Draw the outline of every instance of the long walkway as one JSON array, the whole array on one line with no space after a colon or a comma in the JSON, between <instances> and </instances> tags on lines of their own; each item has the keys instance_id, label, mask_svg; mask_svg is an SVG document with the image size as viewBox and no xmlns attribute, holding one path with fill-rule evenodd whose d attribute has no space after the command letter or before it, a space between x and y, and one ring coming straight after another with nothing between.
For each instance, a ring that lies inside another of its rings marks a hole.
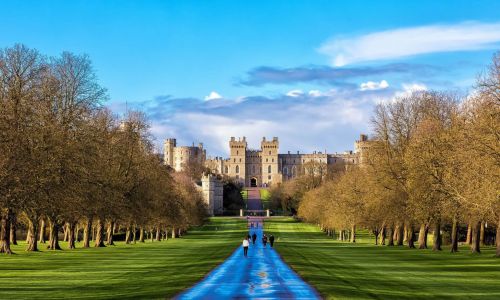
<instances>
[{"instance_id":1,"label":"long walkway","mask_svg":"<svg viewBox=\"0 0 500 300\"><path fill-rule=\"evenodd\" d=\"M281 258L275 250L268 245L264 247L262 242L263 228L262 218L249 218L249 222L253 222L259 226L250 229L250 234L256 233L257 239L255 245L250 245L247 259L244 257L242 248L240 245L233 254L225 261L210 273L201 281L194 286L177 296L176 299L250 299L254 298L263 299L319 299L317 292L300 278Z\"/></svg>"}]
</instances>

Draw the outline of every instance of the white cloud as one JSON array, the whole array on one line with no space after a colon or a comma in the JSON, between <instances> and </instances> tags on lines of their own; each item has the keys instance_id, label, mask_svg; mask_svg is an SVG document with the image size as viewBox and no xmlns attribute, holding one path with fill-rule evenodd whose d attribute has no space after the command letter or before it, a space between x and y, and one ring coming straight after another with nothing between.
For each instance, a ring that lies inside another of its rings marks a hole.
<instances>
[{"instance_id":1,"label":"white cloud","mask_svg":"<svg viewBox=\"0 0 500 300\"><path fill-rule=\"evenodd\" d=\"M287 96L290 97L299 97L305 94L303 92L302 90L295 89L297 90L292 90L286 93Z\"/></svg>"},{"instance_id":2,"label":"white cloud","mask_svg":"<svg viewBox=\"0 0 500 300\"><path fill-rule=\"evenodd\" d=\"M370 81L363 83L361 83L360 88L361 91L370 90L375 90L384 89L390 86L386 80L383 80L379 82Z\"/></svg>"},{"instance_id":3,"label":"white cloud","mask_svg":"<svg viewBox=\"0 0 500 300\"><path fill-rule=\"evenodd\" d=\"M322 45L318 51L331 57L333 66L342 66L354 63L369 61L385 60L428 53L462 51L468 51L493 48L498 47L500 40L500 23L489 23L466 22L452 25L435 25L405 28L377 32L350 38L341 38L329 40Z\"/></svg>"},{"instance_id":4,"label":"white cloud","mask_svg":"<svg viewBox=\"0 0 500 300\"><path fill-rule=\"evenodd\" d=\"M321 92L322 91L316 90L310 90L308 93L309 96L314 97L319 97L323 95Z\"/></svg>"},{"instance_id":5,"label":"white cloud","mask_svg":"<svg viewBox=\"0 0 500 300\"><path fill-rule=\"evenodd\" d=\"M207 101L219 99L220 99L224 98L218 93L214 91L212 91L209 95L204 97L204 100Z\"/></svg>"}]
</instances>

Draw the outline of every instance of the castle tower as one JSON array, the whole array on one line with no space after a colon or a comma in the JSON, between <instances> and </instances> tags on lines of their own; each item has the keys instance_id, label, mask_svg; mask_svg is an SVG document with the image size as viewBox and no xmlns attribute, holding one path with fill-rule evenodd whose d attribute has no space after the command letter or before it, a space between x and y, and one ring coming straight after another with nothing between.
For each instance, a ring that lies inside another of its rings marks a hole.
<instances>
[{"instance_id":1,"label":"castle tower","mask_svg":"<svg viewBox=\"0 0 500 300\"><path fill-rule=\"evenodd\" d=\"M273 183L281 182L280 174L278 168L278 160L279 146L279 142L277 137L273 137L272 141L267 141L264 136L261 143L262 169L262 183L263 183L269 186Z\"/></svg>"},{"instance_id":2,"label":"castle tower","mask_svg":"<svg viewBox=\"0 0 500 300\"><path fill-rule=\"evenodd\" d=\"M166 139L164 143L164 163L169 166L173 168L174 166L174 149L176 146L176 139L174 138L168 138L170 139Z\"/></svg>"},{"instance_id":3,"label":"castle tower","mask_svg":"<svg viewBox=\"0 0 500 300\"><path fill-rule=\"evenodd\" d=\"M237 179L241 182L245 184L246 182L246 158L247 144L245 136L241 139L236 140L235 137L231 137L231 139L229 143L230 149L229 172L229 176Z\"/></svg>"}]
</instances>

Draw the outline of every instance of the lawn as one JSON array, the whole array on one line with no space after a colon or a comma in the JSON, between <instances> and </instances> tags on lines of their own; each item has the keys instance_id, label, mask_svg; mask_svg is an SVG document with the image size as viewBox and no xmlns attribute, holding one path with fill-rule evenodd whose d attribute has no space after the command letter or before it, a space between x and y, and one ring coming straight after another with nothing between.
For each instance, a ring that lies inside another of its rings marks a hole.
<instances>
[{"instance_id":1,"label":"lawn","mask_svg":"<svg viewBox=\"0 0 500 300\"><path fill-rule=\"evenodd\" d=\"M263 209L269 209L270 203L269 204L270 196L271 196L269 190L267 189L260 189L260 196L262 204Z\"/></svg>"},{"instance_id":2,"label":"lawn","mask_svg":"<svg viewBox=\"0 0 500 300\"><path fill-rule=\"evenodd\" d=\"M354 244L337 241L327 237L315 226L297 222L290 218L273 218L265 222L266 231L274 234L277 238L276 248L286 262L319 291L325 298L332 299L445 299L500 299L500 259L494 257L494 248L490 247L484 248L481 255L471 255L467 247L461 247L459 253L451 254L448 247L438 253L428 250L419 250L400 247L374 246L373 239L365 232L359 236L358 243Z\"/></svg>"},{"instance_id":3,"label":"lawn","mask_svg":"<svg viewBox=\"0 0 500 300\"><path fill-rule=\"evenodd\" d=\"M35 253L26 253L24 243L12 248L17 254L8 256L0 255L0 299L64 298L97 299L118 298L123 299L152 298L163 299L174 295L203 278L207 273L226 258L238 246L242 235L246 232L245 221L233 218L213 218L207 225L193 229L182 238L159 242L148 242L144 244L126 245L119 241L115 247L67 250L54 252L46 251ZM63 248L67 245L61 242Z\"/></svg>"}]
</instances>

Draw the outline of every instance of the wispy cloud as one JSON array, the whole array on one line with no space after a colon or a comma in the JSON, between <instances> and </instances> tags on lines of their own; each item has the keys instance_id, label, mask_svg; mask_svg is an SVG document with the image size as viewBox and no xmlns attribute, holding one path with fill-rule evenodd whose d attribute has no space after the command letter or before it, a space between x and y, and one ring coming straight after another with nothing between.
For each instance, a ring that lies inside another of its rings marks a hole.
<instances>
[{"instance_id":1,"label":"wispy cloud","mask_svg":"<svg viewBox=\"0 0 500 300\"><path fill-rule=\"evenodd\" d=\"M379 82L370 81L362 83L361 82L360 89L361 90L363 91L368 90L375 90L388 88L389 86L388 82L386 80L382 80Z\"/></svg>"},{"instance_id":2,"label":"wispy cloud","mask_svg":"<svg viewBox=\"0 0 500 300\"><path fill-rule=\"evenodd\" d=\"M358 85L348 82L349 79L386 74L401 74L428 75L437 72L439 68L428 65L400 63L393 63L379 66L374 66L354 67L350 68L342 67L343 68L324 66L312 66L289 68L280 68L265 66L259 67L249 71L246 79L240 81L240 84L251 86L259 86L267 84L288 84L309 82L324 83L335 86L348 87L354 88Z\"/></svg>"},{"instance_id":3,"label":"wispy cloud","mask_svg":"<svg viewBox=\"0 0 500 300\"><path fill-rule=\"evenodd\" d=\"M191 142L204 142L210 155L227 155L229 136L247 136L250 146L257 148L262 137L280 136L280 151L299 151L327 150L331 152L349 150L353 148L353 141L360 133L369 131L370 118L376 99L389 101L399 92L404 91L389 88L376 90L360 91L359 86L354 89L332 89L304 91L300 90L271 97L257 96L232 99L222 99L215 101L205 101L204 99L188 98L160 97L133 105L146 112L150 119L154 136L158 145L167 137L176 137L180 144L191 144Z\"/></svg>"},{"instance_id":4,"label":"wispy cloud","mask_svg":"<svg viewBox=\"0 0 500 300\"><path fill-rule=\"evenodd\" d=\"M223 98L220 94L214 91L212 91L209 95L205 96L204 99L206 101L221 99Z\"/></svg>"},{"instance_id":5,"label":"wispy cloud","mask_svg":"<svg viewBox=\"0 0 500 300\"><path fill-rule=\"evenodd\" d=\"M435 25L405 28L396 29L378 32L347 38L334 38L322 44L318 51L329 56L333 66L344 66L350 64L369 61L385 60L430 53L460 51L467 51L493 48L498 47L500 40L500 23L465 22L451 25Z\"/></svg>"}]
</instances>

